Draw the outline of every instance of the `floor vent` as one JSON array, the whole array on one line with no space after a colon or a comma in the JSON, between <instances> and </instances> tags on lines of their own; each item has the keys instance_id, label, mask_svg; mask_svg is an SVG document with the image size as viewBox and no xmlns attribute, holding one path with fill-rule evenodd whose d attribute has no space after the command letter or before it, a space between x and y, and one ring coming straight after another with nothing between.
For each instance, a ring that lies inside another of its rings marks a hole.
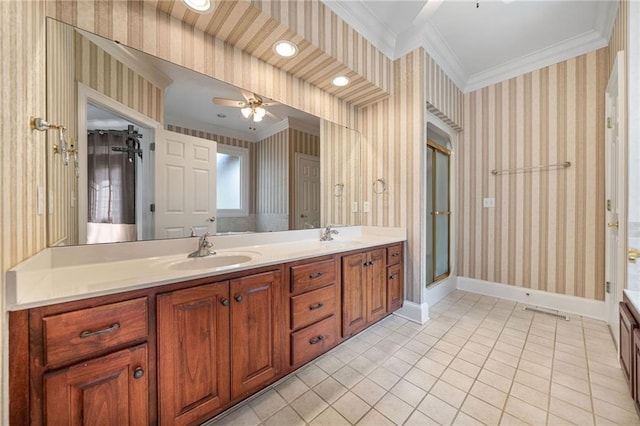
<instances>
[{"instance_id":1,"label":"floor vent","mask_svg":"<svg viewBox=\"0 0 640 426\"><path fill-rule=\"evenodd\" d=\"M530 307L527 306L522 309L526 311L531 311L548 315L557 317L566 321L569 321L570 319L567 315L556 313L558 312L543 310L545 309Z\"/></svg>"}]
</instances>

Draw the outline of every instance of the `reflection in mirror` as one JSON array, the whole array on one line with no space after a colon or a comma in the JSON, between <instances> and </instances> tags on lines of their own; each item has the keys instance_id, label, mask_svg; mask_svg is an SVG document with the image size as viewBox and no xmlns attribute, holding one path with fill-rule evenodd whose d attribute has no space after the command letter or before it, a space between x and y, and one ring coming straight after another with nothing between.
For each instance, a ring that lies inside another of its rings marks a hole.
<instances>
[{"instance_id":1,"label":"reflection in mirror","mask_svg":"<svg viewBox=\"0 0 640 426\"><path fill-rule=\"evenodd\" d=\"M327 223L350 225L359 224L360 135L356 132L274 101L56 21L47 19L47 118L69 126L71 140L79 151L77 164L65 168L50 152L48 160L48 245L63 245L173 238L194 235L262 232L315 228Z\"/></svg>"}]
</instances>

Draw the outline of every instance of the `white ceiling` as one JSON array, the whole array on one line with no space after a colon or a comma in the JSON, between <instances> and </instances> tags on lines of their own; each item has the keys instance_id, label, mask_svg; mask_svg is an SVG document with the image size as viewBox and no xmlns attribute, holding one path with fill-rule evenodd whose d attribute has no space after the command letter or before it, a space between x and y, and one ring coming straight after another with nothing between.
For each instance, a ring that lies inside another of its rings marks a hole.
<instances>
[{"instance_id":1,"label":"white ceiling","mask_svg":"<svg viewBox=\"0 0 640 426\"><path fill-rule=\"evenodd\" d=\"M476 0L414 0L406 1L370 0L322 0L325 4L390 58L395 59L419 47L423 47L463 91L467 92L606 46L615 20L618 2L610 0L591 1L577 0L479 0L478 8Z\"/></svg>"}]
</instances>

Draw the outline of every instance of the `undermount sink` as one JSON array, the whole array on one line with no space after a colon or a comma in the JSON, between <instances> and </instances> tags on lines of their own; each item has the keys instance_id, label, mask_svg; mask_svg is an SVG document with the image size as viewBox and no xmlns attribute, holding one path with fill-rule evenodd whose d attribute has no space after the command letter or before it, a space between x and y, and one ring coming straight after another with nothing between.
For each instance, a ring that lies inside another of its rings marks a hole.
<instances>
[{"instance_id":1,"label":"undermount sink","mask_svg":"<svg viewBox=\"0 0 640 426\"><path fill-rule=\"evenodd\" d=\"M218 253L218 254L202 257L187 258L171 262L168 266L169 269L176 270L200 270L236 266L249 262L255 258L256 254L230 253Z\"/></svg>"}]
</instances>

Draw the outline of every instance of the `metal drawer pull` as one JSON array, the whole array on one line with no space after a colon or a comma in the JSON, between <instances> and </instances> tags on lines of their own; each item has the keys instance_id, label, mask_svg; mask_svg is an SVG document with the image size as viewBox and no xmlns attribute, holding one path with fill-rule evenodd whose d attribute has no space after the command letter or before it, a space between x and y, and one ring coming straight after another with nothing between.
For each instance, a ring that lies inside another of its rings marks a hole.
<instances>
[{"instance_id":1,"label":"metal drawer pull","mask_svg":"<svg viewBox=\"0 0 640 426\"><path fill-rule=\"evenodd\" d=\"M144 371L141 367L137 367L134 371L134 373L133 375L135 379L139 379L143 377L144 375Z\"/></svg>"},{"instance_id":2,"label":"metal drawer pull","mask_svg":"<svg viewBox=\"0 0 640 426\"><path fill-rule=\"evenodd\" d=\"M316 310L323 307L325 305L321 302L319 302L313 305L309 306L309 310Z\"/></svg>"},{"instance_id":3,"label":"metal drawer pull","mask_svg":"<svg viewBox=\"0 0 640 426\"><path fill-rule=\"evenodd\" d=\"M311 274L309 276L310 279L315 279L321 277L323 274L323 272L319 272Z\"/></svg>"},{"instance_id":4,"label":"metal drawer pull","mask_svg":"<svg viewBox=\"0 0 640 426\"><path fill-rule=\"evenodd\" d=\"M116 331L121 328L119 323L115 323L110 326L104 329L99 330L95 331L89 331L87 330L80 333L79 337L82 338L86 338L100 335L105 334Z\"/></svg>"},{"instance_id":5,"label":"metal drawer pull","mask_svg":"<svg viewBox=\"0 0 640 426\"><path fill-rule=\"evenodd\" d=\"M309 340L309 342L312 346L313 345L320 343L324 340L324 336L320 335L318 336L313 338Z\"/></svg>"},{"instance_id":6,"label":"metal drawer pull","mask_svg":"<svg viewBox=\"0 0 640 426\"><path fill-rule=\"evenodd\" d=\"M400 253L398 252L396 252L392 254L392 257L396 257L400 255Z\"/></svg>"},{"instance_id":7,"label":"metal drawer pull","mask_svg":"<svg viewBox=\"0 0 640 426\"><path fill-rule=\"evenodd\" d=\"M389 276L389 279L395 279L397 276L397 274L393 274Z\"/></svg>"}]
</instances>

